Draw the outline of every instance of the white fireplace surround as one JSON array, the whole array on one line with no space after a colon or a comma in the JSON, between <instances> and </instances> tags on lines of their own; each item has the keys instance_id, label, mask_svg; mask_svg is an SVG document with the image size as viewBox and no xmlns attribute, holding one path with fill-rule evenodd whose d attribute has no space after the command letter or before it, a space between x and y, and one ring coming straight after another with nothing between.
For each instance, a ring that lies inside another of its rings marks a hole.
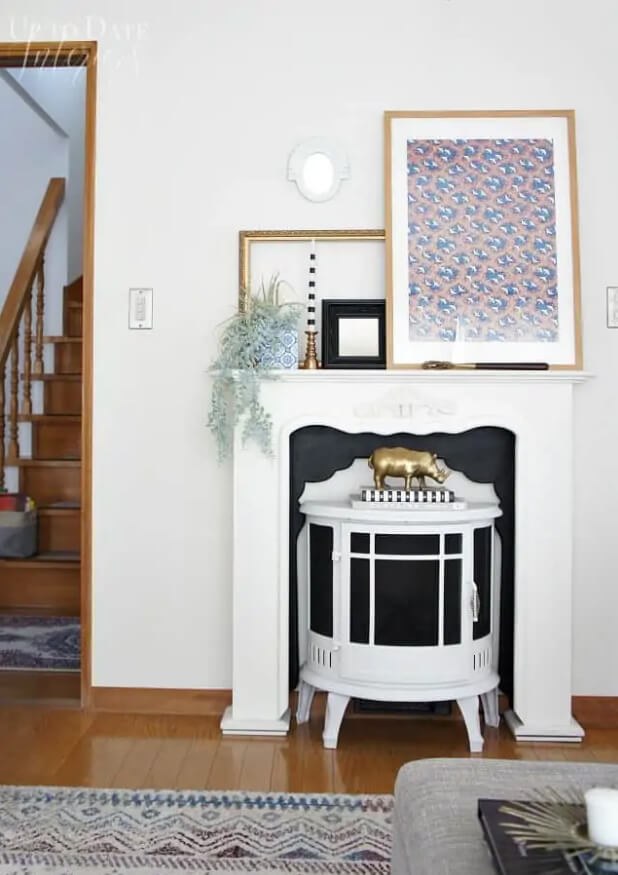
<instances>
[{"instance_id":1,"label":"white fireplace surround","mask_svg":"<svg viewBox=\"0 0 618 875\"><path fill-rule=\"evenodd\" d=\"M269 459L252 446L242 448L236 435L233 469L233 703L223 716L221 727L224 734L285 735L290 723L288 682L289 534L289 437L294 430L310 425L325 425L351 433L368 431L386 435L406 431L421 435L435 431L457 433L485 425L506 428L516 435L514 677L513 710L507 714L507 723L518 740L580 740L584 733L571 714L572 637L573 387L588 378L584 372L493 372L291 371L263 384L263 401L273 420L274 457Z\"/></svg>"}]
</instances>

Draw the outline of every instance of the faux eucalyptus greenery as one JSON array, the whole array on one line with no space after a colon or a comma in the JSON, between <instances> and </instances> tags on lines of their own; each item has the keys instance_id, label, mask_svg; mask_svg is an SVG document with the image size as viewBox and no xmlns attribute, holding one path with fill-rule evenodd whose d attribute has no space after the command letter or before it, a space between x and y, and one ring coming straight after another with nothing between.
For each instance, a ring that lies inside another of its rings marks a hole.
<instances>
[{"instance_id":1,"label":"faux eucalyptus greenery","mask_svg":"<svg viewBox=\"0 0 618 875\"><path fill-rule=\"evenodd\" d=\"M272 455L272 420L260 400L261 380L276 379L276 375L264 362L264 354L278 342L283 332L296 329L302 310L301 304L281 302L281 291L287 283L274 273L267 285L262 282L256 294L245 293L245 308L226 322L221 334L218 354L210 369L213 375L213 382L208 421L208 426L216 439L219 461L230 455L235 427L242 425L242 441L254 440L265 454Z\"/></svg>"}]
</instances>

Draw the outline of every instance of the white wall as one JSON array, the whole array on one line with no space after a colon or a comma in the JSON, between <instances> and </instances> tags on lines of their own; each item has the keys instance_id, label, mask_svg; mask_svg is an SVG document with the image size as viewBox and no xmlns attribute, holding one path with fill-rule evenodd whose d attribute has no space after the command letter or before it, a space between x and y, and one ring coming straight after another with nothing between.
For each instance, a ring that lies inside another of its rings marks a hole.
<instances>
[{"instance_id":1,"label":"white wall","mask_svg":"<svg viewBox=\"0 0 618 875\"><path fill-rule=\"evenodd\" d=\"M230 471L215 464L213 445L205 427L208 381L205 371L213 353L217 326L233 311L237 296L237 233L240 228L383 227L382 114L384 109L575 108L577 117L586 366L597 374L596 381L578 388L578 442L575 637L575 692L618 695L618 674L613 640L618 622L618 589L614 564L618 475L610 464L618 438L618 420L615 410L618 334L605 329L604 288L618 282L615 210L618 189L615 39L618 11L616 0L526 0L499 4L489 0L338 0L316 0L307 7L281 0L181 0L172 7L160 0L92 0L87 14L78 0L56 0L52 17L46 0L21 0L18 15L0 15L0 39L100 38L97 152L94 471L94 683L103 686L230 687ZM289 150L302 138L321 135L338 139L349 153L352 175L333 202L311 205L285 177ZM127 288L133 285L154 286L155 331L139 333L127 331Z\"/></svg>"},{"instance_id":2,"label":"white wall","mask_svg":"<svg viewBox=\"0 0 618 875\"><path fill-rule=\"evenodd\" d=\"M68 167L68 140L42 120L21 98L1 76L0 79L0 310L7 295L50 178L55 177L66 178ZM61 287L67 283L67 209L63 204L56 220L46 252L45 274L47 291L45 324L47 333L61 333Z\"/></svg>"},{"instance_id":3,"label":"white wall","mask_svg":"<svg viewBox=\"0 0 618 875\"><path fill-rule=\"evenodd\" d=\"M68 216L68 282L72 281L82 274L83 218L85 138L85 90L86 74L83 68L22 68L10 71L15 79L43 109L62 128L68 139L69 152L66 197Z\"/></svg>"}]
</instances>

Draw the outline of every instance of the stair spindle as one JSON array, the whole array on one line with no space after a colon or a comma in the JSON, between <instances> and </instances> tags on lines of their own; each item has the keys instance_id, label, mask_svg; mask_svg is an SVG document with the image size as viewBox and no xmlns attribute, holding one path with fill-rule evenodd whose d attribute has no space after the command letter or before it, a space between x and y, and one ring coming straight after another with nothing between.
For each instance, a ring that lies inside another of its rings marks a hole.
<instances>
[{"instance_id":1,"label":"stair spindle","mask_svg":"<svg viewBox=\"0 0 618 875\"><path fill-rule=\"evenodd\" d=\"M44 264L44 256L42 256L37 272L36 320L35 359L33 373L40 376L44 373L43 352L43 339L44 333L43 329L44 315L44 295L45 287Z\"/></svg>"},{"instance_id":2,"label":"stair spindle","mask_svg":"<svg viewBox=\"0 0 618 875\"><path fill-rule=\"evenodd\" d=\"M5 488L5 387L6 367L4 364L0 369L0 490Z\"/></svg>"},{"instance_id":3,"label":"stair spindle","mask_svg":"<svg viewBox=\"0 0 618 875\"><path fill-rule=\"evenodd\" d=\"M11 352L10 388L9 411L9 458L14 459L19 458L18 414L19 408L18 400L19 378L19 332L17 332L12 343Z\"/></svg>"},{"instance_id":4,"label":"stair spindle","mask_svg":"<svg viewBox=\"0 0 618 875\"><path fill-rule=\"evenodd\" d=\"M32 388L31 383L32 361L32 288L28 293L24 313L24 357L22 414L30 416L32 413Z\"/></svg>"}]
</instances>

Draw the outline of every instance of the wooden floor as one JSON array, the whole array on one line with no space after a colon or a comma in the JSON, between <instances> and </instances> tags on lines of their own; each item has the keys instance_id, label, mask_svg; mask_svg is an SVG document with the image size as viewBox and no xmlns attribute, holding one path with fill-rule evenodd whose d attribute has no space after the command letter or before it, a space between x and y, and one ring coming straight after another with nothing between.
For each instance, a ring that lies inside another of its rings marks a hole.
<instances>
[{"instance_id":1,"label":"wooden floor","mask_svg":"<svg viewBox=\"0 0 618 875\"><path fill-rule=\"evenodd\" d=\"M221 738L218 717L157 717L140 715L94 714L69 709L57 710L21 706L0 708L0 784L32 784L100 787L268 790L302 792L391 793L395 776L401 764L413 759L429 757L468 756L462 722L445 718L361 718L344 720L338 751L325 751L321 744L321 720L317 717L308 725L293 728L287 739ZM514 744L505 727L498 730L487 729L485 756L495 758L609 761L618 762L618 730L590 729L582 745Z\"/></svg>"}]
</instances>

